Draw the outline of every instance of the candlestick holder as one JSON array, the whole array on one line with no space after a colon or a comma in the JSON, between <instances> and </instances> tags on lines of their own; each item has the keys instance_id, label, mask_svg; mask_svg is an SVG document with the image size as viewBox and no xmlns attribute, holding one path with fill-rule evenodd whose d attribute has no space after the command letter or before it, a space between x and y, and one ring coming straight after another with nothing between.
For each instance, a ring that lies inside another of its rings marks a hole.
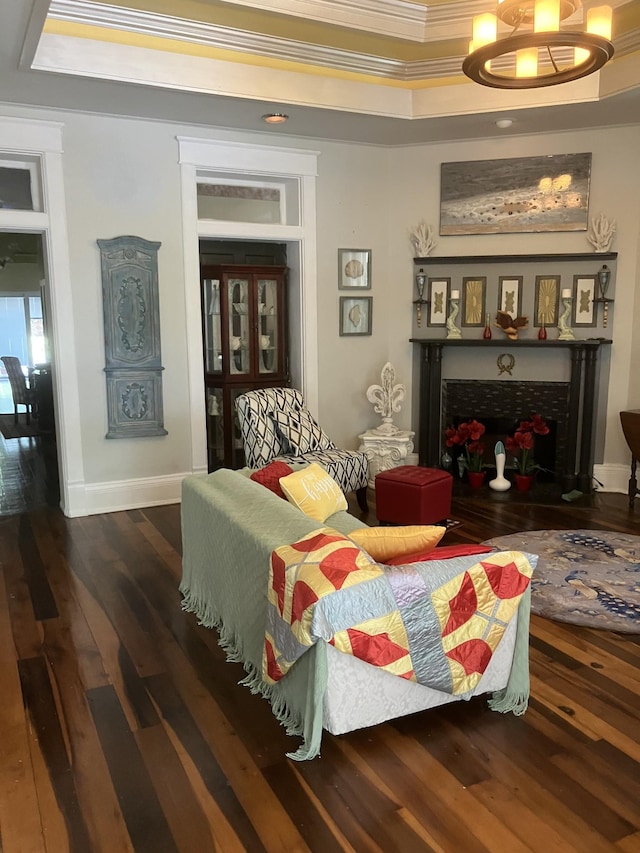
<instances>
[{"instance_id":1,"label":"candlestick holder","mask_svg":"<svg viewBox=\"0 0 640 853\"><path fill-rule=\"evenodd\" d=\"M601 296L600 300L603 304L603 328L606 328L608 323L608 314L609 300L606 296L611 277L611 271L607 265L603 265L602 269L597 273L597 277Z\"/></svg>"},{"instance_id":2,"label":"candlestick holder","mask_svg":"<svg viewBox=\"0 0 640 853\"><path fill-rule=\"evenodd\" d=\"M462 335L460 329L456 326L455 321L459 311L459 298L452 298L449 300L450 312L446 324L447 331L446 338L449 339L461 339Z\"/></svg>"},{"instance_id":3,"label":"candlestick holder","mask_svg":"<svg viewBox=\"0 0 640 853\"><path fill-rule=\"evenodd\" d=\"M572 296L562 296L562 300L564 307L564 309L558 320L558 328L560 332L558 339L567 341L570 340L575 340L575 336L569 324L569 320L571 312Z\"/></svg>"},{"instance_id":4,"label":"candlestick holder","mask_svg":"<svg viewBox=\"0 0 640 853\"><path fill-rule=\"evenodd\" d=\"M422 322L422 305L429 305L429 301L424 299L424 290L426 282L426 276L422 268L421 268L419 273L415 276L416 286L418 297L417 299L413 300L413 304L416 305L416 312L417 326L421 328Z\"/></svg>"}]
</instances>

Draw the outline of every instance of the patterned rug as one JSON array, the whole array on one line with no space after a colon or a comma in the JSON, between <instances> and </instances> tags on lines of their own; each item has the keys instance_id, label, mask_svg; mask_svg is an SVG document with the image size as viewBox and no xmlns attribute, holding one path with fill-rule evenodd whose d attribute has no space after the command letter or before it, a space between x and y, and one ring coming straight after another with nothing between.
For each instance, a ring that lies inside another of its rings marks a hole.
<instances>
[{"instance_id":1,"label":"patterned rug","mask_svg":"<svg viewBox=\"0 0 640 853\"><path fill-rule=\"evenodd\" d=\"M538 530L497 537L483 543L502 549L520 550L540 555L532 580L532 613L554 620L626 633L640 633L640 537L603 530Z\"/></svg>"}]
</instances>

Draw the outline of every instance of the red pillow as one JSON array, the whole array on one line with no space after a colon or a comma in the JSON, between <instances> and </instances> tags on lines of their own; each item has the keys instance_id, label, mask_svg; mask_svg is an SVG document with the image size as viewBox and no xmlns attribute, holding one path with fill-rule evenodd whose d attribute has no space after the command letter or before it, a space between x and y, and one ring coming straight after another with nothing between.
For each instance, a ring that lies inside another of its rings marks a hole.
<instances>
[{"instance_id":1,"label":"red pillow","mask_svg":"<svg viewBox=\"0 0 640 853\"><path fill-rule=\"evenodd\" d=\"M453 545L437 547L427 552L419 551L395 557L386 561L386 565L403 565L415 562L423 561L440 560L463 556L487 553L491 552L495 549L490 546L474 544L458 544Z\"/></svg>"},{"instance_id":2,"label":"red pillow","mask_svg":"<svg viewBox=\"0 0 640 853\"><path fill-rule=\"evenodd\" d=\"M287 499L279 483L280 478L287 476L294 471L287 463L275 460L271 462L263 468L253 472L249 478L261 484L283 499Z\"/></svg>"}]
</instances>

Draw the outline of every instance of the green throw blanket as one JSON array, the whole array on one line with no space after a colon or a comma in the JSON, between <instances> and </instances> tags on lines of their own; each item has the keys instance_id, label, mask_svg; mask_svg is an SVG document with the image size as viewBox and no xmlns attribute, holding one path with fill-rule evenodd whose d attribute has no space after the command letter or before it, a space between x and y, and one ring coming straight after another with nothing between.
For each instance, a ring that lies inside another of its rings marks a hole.
<instances>
[{"instance_id":1,"label":"green throw blanket","mask_svg":"<svg viewBox=\"0 0 640 853\"><path fill-rule=\"evenodd\" d=\"M182 500L183 575L180 586L184 609L195 613L201 625L217 629L228 659L242 664L248 675L241 682L270 701L275 715L285 726L288 734L302 736L303 744L288 757L298 760L310 759L319 754L322 733L323 699L327 684L327 660L325 643L317 643L299 659L284 679L274 685L266 685L260 676L267 608L267 592L270 555L276 547L293 542L321 526L269 491L236 471L221 469L209 475L188 477L183 481ZM528 697L528 634L529 596L527 592L519 609L516 650L508 687L492 700L494 710L524 713ZM364 524L344 511L329 517L325 524L345 534Z\"/></svg>"}]
</instances>

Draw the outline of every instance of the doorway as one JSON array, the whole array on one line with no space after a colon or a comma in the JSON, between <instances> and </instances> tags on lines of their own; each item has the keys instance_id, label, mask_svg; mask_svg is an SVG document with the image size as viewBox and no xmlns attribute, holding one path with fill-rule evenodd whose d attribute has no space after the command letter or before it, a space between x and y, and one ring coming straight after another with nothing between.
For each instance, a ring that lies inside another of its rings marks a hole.
<instances>
[{"instance_id":1,"label":"doorway","mask_svg":"<svg viewBox=\"0 0 640 853\"><path fill-rule=\"evenodd\" d=\"M52 372L48 341L50 334L46 301L45 270L42 234L0 232L0 356L13 356L19 360L27 389L33 401L29 409L23 404L15 405L13 392L4 364L0 361L0 459L2 467L3 490L0 494L0 515L29 511L43 505L58 505L60 496L58 463L52 385Z\"/></svg>"}]
</instances>

